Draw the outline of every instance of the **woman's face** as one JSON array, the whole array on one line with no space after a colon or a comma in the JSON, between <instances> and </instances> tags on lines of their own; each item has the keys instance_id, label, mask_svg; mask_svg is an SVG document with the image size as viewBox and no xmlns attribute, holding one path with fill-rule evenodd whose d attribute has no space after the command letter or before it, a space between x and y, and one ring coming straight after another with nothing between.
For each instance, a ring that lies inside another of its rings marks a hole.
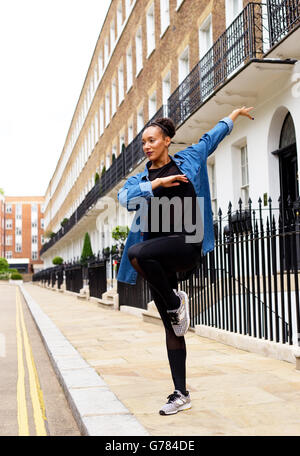
<instances>
[{"instance_id":1,"label":"woman's face","mask_svg":"<svg viewBox=\"0 0 300 456\"><path fill-rule=\"evenodd\" d=\"M151 126L146 128L142 136L142 142L143 150L146 156L152 161L156 161L163 154L167 151L171 140L171 138L167 136L165 138L160 128L156 126Z\"/></svg>"}]
</instances>

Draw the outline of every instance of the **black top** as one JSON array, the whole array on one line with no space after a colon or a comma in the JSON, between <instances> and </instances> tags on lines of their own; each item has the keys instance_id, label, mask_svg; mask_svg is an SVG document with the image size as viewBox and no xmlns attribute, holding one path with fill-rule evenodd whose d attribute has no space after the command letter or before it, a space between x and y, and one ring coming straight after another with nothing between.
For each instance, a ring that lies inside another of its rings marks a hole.
<instances>
[{"instance_id":1,"label":"black top","mask_svg":"<svg viewBox=\"0 0 300 456\"><path fill-rule=\"evenodd\" d=\"M181 204L177 206L172 204L162 207L162 204L159 205L159 211L153 211L153 215L154 221L158 222L159 230L158 232L153 232L153 221L151 224L151 206L153 209L153 198L149 199L148 220L149 239L156 237L173 234L186 234L191 235L195 234L195 228L192 232L191 221L194 226L196 222L196 217L197 197L191 181L185 182L180 181L180 185L167 188L160 186L153 190L153 193L157 204L159 198L166 197L170 200L175 196L181 198ZM149 173L149 180L152 181L157 178L180 174L183 174L171 158L171 161L162 167L154 169L148 169ZM162 229L162 219L166 220L167 214L165 209L168 209L170 220L170 230L166 231ZM186 206L191 204L189 214L184 215L184 209ZM184 200L185 197L190 197L189 200ZM174 207L176 216L174 221ZM192 213L192 221L190 218L190 213ZM164 215L161 213L164 208ZM157 215L159 218L157 221Z\"/></svg>"}]
</instances>

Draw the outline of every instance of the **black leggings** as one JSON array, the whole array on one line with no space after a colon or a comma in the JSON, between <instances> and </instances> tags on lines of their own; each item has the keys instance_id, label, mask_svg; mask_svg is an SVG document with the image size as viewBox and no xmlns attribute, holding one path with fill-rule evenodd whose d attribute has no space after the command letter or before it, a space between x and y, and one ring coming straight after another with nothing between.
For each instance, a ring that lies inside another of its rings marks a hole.
<instances>
[{"instance_id":1,"label":"black leggings","mask_svg":"<svg viewBox=\"0 0 300 456\"><path fill-rule=\"evenodd\" d=\"M169 235L150 239L131 246L128 250L128 256L131 263L138 273L144 277L148 282L152 297L155 303L164 325L166 333L166 342L169 361L173 380L175 388L183 393L186 391L186 348L184 336L177 337L174 332L167 311L177 308L179 304L179 299L173 290L178 288L178 282L176 272L188 271L194 268L199 262L201 255L200 248L191 243L185 243L185 235Z\"/></svg>"}]
</instances>

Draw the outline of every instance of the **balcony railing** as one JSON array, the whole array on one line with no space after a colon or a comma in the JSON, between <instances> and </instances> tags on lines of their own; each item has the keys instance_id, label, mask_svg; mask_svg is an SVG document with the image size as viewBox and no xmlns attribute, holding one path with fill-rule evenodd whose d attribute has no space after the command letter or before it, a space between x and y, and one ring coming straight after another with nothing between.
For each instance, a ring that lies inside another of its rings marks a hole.
<instances>
[{"instance_id":1,"label":"balcony railing","mask_svg":"<svg viewBox=\"0 0 300 456\"><path fill-rule=\"evenodd\" d=\"M168 116L173 120L177 129L193 112L198 110L211 94L234 72L251 59L263 57L264 53L266 30L265 25L266 21L263 14L263 9L267 5L260 3L249 3L220 37L169 98L167 106L163 105L148 122L155 118ZM145 158L141 144L141 138L143 130L142 129L134 139L116 159L86 196L65 225L56 234L51 240L44 244L40 252L41 255L51 247L76 225L79 220L95 205L99 198L115 187L118 182L125 177ZM270 26L270 42L274 45L286 33L299 24L299 0L268 1L268 22ZM278 27L282 20L282 28Z\"/></svg>"},{"instance_id":2,"label":"balcony railing","mask_svg":"<svg viewBox=\"0 0 300 456\"><path fill-rule=\"evenodd\" d=\"M277 43L282 39L292 30L299 26L300 22L300 4L299 0L269 0L267 4L268 5L269 29L270 44L272 48Z\"/></svg>"}]
</instances>

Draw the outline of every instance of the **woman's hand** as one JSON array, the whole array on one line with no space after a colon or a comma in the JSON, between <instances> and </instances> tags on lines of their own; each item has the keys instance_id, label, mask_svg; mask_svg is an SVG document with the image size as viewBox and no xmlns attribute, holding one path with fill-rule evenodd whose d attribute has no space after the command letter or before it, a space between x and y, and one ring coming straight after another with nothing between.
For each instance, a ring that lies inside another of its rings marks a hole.
<instances>
[{"instance_id":1,"label":"woman's hand","mask_svg":"<svg viewBox=\"0 0 300 456\"><path fill-rule=\"evenodd\" d=\"M176 186L180 185L180 182L188 182L188 179L185 174L181 174L177 175L174 175L161 178L158 178L152 181L152 189L154 189L160 186L165 187L169 187Z\"/></svg>"},{"instance_id":2,"label":"woman's hand","mask_svg":"<svg viewBox=\"0 0 300 456\"><path fill-rule=\"evenodd\" d=\"M249 111L253 109L253 107L246 108L246 106L244 106L241 108L235 109L229 116L234 122L239 115L248 117L249 118L253 120L255 119L249 113Z\"/></svg>"}]
</instances>

